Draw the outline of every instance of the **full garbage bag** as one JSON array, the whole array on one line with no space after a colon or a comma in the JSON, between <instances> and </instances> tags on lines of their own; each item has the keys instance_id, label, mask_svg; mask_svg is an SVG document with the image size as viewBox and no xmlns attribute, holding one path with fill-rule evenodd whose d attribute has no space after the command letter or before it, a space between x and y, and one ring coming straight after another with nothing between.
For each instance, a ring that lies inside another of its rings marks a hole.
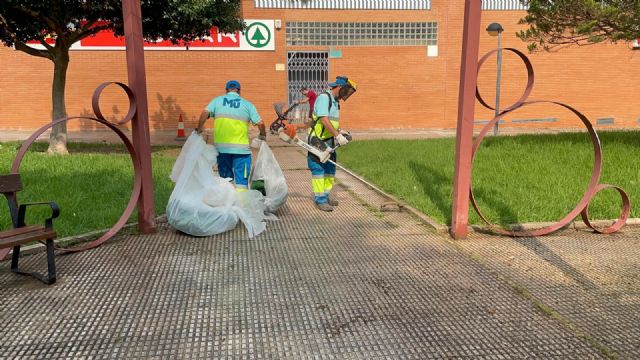
<instances>
[{"instance_id":1,"label":"full garbage bag","mask_svg":"<svg viewBox=\"0 0 640 360\"><path fill-rule=\"evenodd\" d=\"M266 212L273 213L285 203L288 196L288 187L283 173L270 147L263 141L260 148L254 168L252 172L251 179L252 183L262 181L264 182L265 200Z\"/></svg>"},{"instance_id":2,"label":"full garbage bag","mask_svg":"<svg viewBox=\"0 0 640 360\"><path fill-rule=\"evenodd\" d=\"M264 198L258 191L249 191L239 194L230 180L221 178L214 173L213 168L216 164L218 152L213 145L207 145L200 135L194 132L187 139L175 163L170 176L175 185L166 208L168 223L176 229L185 233L195 236L207 236L221 233L234 229L239 220L243 222L251 239L266 229L264 214L265 209Z\"/></svg>"}]
</instances>

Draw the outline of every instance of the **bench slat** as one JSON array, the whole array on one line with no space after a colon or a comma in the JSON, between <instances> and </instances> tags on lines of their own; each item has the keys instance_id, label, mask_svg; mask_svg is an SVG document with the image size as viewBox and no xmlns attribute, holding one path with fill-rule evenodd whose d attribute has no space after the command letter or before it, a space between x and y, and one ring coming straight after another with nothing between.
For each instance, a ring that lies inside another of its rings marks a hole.
<instances>
[{"instance_id":1,"label":"bench slat","mask_svg":"<svg viewBox=\"0 0 640 360\"><path fill-rule=\"evenodd\" d=\"M0 193L4 193L17 192L22 190L22 185L21 180L19 174L9 174L7 175L0 175Z\"/></svg>"},{"instance_id":2,"label":"bench slat","mask_svg":"<svg viewBox=\"0 0 640 360\"><path fill-rule=\"evenodd\" d=\"M0 248L4 248L11 247L34 241L43 240L57 237L56 236L56 232L53 230L48 230L47 228L38 230L18 235L6 238L0 239Z\"/></svg>"},{"instance_id":3,"label":"bench slat","mask_svg":"<svg viewBox=\"0 0 640 360\"><path fill-rule=\"evenodd\" d=\"M31 232L40 229L44 229L44 225L32 225L23 227L0 232L0 239L1 239L18 235L25 233Z\"/></svg>"}]
</instances>

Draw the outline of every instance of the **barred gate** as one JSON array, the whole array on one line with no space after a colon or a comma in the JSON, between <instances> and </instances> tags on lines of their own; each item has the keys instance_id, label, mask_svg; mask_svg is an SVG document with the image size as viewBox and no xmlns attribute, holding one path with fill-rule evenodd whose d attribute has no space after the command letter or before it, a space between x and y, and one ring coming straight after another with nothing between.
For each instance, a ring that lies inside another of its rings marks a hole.
<instances>
[{"instance_id":1,"label":"barred gate","mask_svg":"<svg viewBox=\"0 0 640 360\"><path fill-rule=\"evenodd\" d=\"M300 88L307 87L312 89L318 94L326 90L328 81L329 67L329 59L328 52L324 51L288 51L287 56L288 84L288 103L291 104L304 96L300 93ZM296 122L303 122L309 111L308 104L303 104L294 110L291 118Z\"/></svg>"}]
</instances>

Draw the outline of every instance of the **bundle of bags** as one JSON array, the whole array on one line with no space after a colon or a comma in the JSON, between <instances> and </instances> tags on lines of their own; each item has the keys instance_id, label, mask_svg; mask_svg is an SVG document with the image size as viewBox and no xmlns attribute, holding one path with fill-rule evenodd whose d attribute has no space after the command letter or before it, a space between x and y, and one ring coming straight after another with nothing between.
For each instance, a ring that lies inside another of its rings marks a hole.
<instances>
[{"instance_id":1,"label":"bundle of bags","mask_svg":"<svg viewBox=\"0 0 640 360\"><path fill-rule=\"evenodd\" d=\"M267 143L263 141L260 148L253 171L252 171L250 180L251 184L251 188L260 190L265 196L265 205L267 213L273 213L285 203L288 195L288 189L284 175L273 153Z\"/></svg>"},{"instance_id":2,"label":"bundle of bags","mask_svg":"<svg viewBox=\"0 0 640 360\"><path fill-rule=\"evenodd\" d=\"M263 142L260 149L252 177L264 182L265 195L256 190L237 192L231 179L222 179L213 171L218 153L214 146L206 143L201 136L194 132L187 139L175 163L170 176L175 185L166 208L168 223L179 231L195 236L208 236L222 233L234 229L240 220L247 230L250 239L266 230L266 220L277 220L272 213L285 203L288 193L288 189L282 171L267 144Z\"/></svg>"}]
</instances>

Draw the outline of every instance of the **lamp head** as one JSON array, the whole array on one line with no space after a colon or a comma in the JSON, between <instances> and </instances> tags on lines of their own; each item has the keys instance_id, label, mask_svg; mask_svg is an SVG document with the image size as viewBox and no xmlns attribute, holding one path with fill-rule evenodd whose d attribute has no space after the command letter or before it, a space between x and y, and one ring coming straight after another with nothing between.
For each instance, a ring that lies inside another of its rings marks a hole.
<instances>
[{"instance_id":1,"label":"lamp head","mask_svg":"<svg viewBox=\"0 0 640 360\"><path fill-rule=\"evenodd\" d=\"M497 36L502 32L504 31L503 27L498 23L491 23L486 29L490 36Z\"/></svg>"}]
</instances>

